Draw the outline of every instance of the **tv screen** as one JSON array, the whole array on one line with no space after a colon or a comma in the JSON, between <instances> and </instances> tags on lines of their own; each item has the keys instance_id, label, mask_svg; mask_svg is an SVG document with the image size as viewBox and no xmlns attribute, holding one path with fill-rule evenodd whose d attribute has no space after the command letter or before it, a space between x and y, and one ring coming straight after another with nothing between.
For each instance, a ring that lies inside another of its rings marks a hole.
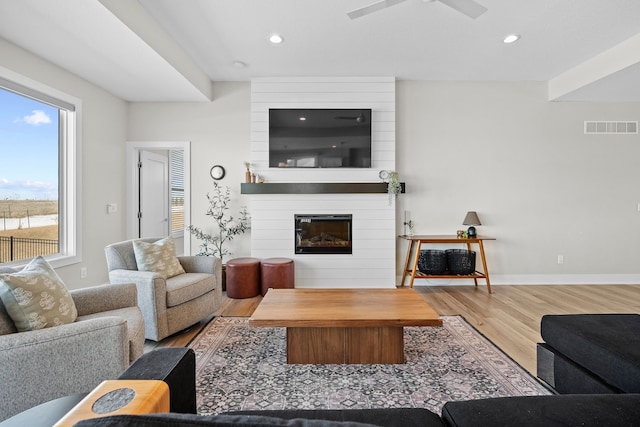
<instances>
[{"instance_id":1,"label":"tv screen","mask_svg":"<svg viewBox=\"0 0 640 427\"><path fill-rule=\"evenodd\" d=\"M280 168L371 168L371 109L269 109L269 167Z\"/></svg>"}]
</instances>

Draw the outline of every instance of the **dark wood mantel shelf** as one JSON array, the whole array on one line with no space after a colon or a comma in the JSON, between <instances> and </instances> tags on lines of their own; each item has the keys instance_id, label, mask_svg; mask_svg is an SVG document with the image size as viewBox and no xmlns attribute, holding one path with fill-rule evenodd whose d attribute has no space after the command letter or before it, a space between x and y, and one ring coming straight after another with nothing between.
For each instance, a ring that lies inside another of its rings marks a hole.
<instances>
[{"instance_id":1,"label":"dark wood mantel shelf","mask_svg":"<svg viewBox=\"0 0 640 427\"><path fill-rule=\"evenodd\" d=\"M354 194L361 193L387 193L387 184L376 182L334 182L330 183L241 183L241 194L315 194L346 193ZM405 193L405 183L401 183L402 193Z\"/></svg>"}]
</instances>

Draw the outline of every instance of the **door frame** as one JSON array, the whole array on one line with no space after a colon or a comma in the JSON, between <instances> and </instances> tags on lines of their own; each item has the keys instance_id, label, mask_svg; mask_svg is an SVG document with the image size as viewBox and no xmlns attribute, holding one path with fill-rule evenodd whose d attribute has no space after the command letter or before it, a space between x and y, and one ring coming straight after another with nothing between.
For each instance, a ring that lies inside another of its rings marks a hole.
<instances>
[{"instance_id":1,"label":"door frame","mask_svg":"<svg viewBox=\"0 0 640 427\"><path fill-rule=\"evenodd\" d=\"M127 239L132 239L137 237L138 217L137 219L139 188L138 161L140 151L147 150L183 150L184 154L184 217L185 227L183 255L191 255L191 233L187 232L186 228L190 226L191 189L190 180L190 141L127 141L126 168L126 233Z\"/></svg>"}]
</instances>

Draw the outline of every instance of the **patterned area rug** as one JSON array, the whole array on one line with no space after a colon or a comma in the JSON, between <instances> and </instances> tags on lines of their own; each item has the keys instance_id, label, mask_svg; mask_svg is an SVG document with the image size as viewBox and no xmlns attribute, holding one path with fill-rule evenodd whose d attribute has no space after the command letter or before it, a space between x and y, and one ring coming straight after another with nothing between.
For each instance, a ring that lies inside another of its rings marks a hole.
<instances>
[{"instance_id":1,"label":"patterned area rug","mask_svg":"<svg viewBox=\"0 0 640 427\"><path fill-rule=\"evenodd\" d=\"M284 328L254 328L249 326L246 318L216 318L189 345L196 353L198 414L207 415L233 410L266 409L345 409L366 408L421 407L440 413L442 405L450 400L473 399L506 396L551 394L545 387L479 333L460 316L443 316L444 327L405 327L405 347L406 363L394 365L286 365L286 332Z\"/></svg>"}]
</instances>

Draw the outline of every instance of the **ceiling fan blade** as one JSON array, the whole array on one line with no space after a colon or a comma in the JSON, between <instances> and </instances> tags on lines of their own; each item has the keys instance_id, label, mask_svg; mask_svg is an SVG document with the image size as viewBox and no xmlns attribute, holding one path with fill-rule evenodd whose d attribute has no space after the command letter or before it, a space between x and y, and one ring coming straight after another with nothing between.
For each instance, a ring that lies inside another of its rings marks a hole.
<instances>
[{"instance_id":1,"label":"ceiling fan blade","mask_svg":"<svg viewBox=\"0 0 640 427\"><path fill-rule=\"evenodd\" d=\"M478 3L473 0L438 0L442 3L464 14L473 19L477 18L483 14L488 10L487 8Z\"/></svg>"},{"instance_id":2,"label":"ceiling fan blade","mask_svg":"<svg viewBox=\"0 0 640 427\"><path fill-rule=\"evenodd\" d=\"M407 0L383 0L372 4L355 10L347 13L347 14L351 19L355 19L384 9L403 2Z\"/></svg>"}]
</instances>

